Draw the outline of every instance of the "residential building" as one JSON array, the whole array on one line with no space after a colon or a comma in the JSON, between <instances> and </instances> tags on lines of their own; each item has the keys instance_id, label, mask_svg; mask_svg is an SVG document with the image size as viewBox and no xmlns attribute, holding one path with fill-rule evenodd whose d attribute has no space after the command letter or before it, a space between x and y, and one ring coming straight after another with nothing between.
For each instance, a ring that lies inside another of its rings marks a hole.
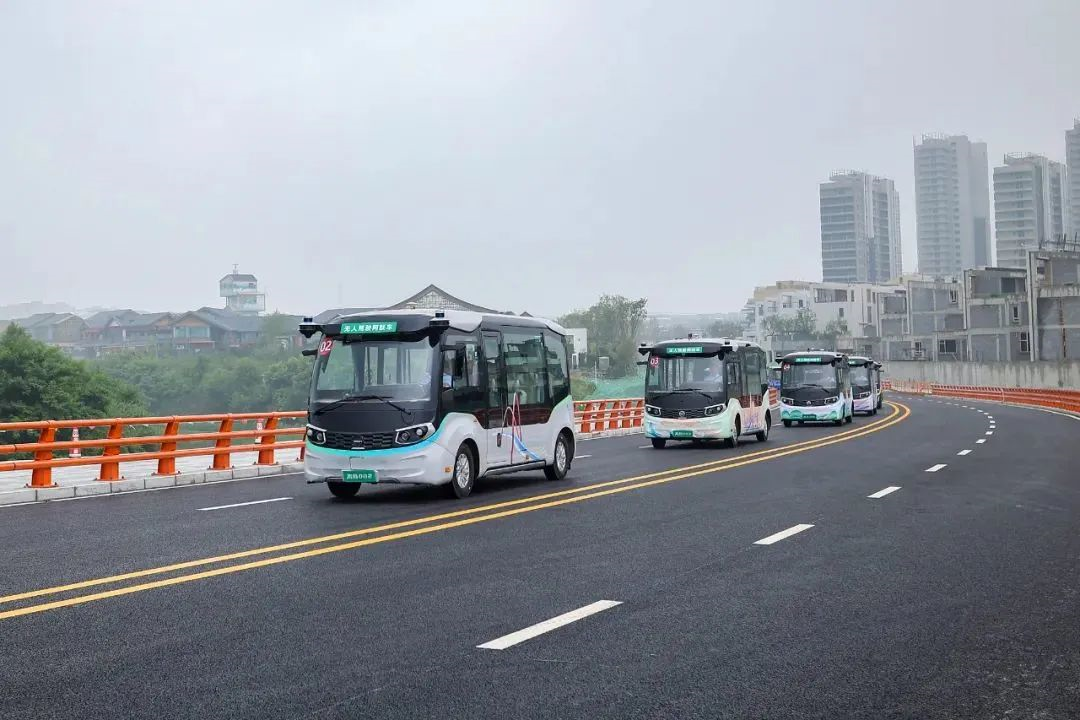
<instances>
[{"instance_id":1,"label":"residential building","mask_svg":"<svg viewBox=\"0 0 1080 720\"><path fill-rule=\"evenodd\" d=\"M1066 131L1066 161L1068 180L1068 194L1069 236L1072 241L1080 241L1080 118L1076 118L1072 129Z\"/></svg>"},{"instance_id":2,"label":"residential building","mask_svg":"<svg viewBox=\"0 0 1080 720\"><path fill-rule=\"evenodd\" d=\"M1053 249L1029 252L1027 260L1028 290L1028 303L1034 310L1031 319L1037 340L1032 346L1031 360L1080 360L1080 250L1063 250Z\"/></svg>"},{"instance_id":3,"label":"residential building","mask_svg":"<svg viewBox=\"0 0 1080 720\"><path fill-rule=\"evenodd\" d=\"M220 296L226 299L226 310L246 315L258 315L266 310L266 295L259 291L256 276L249 274L238 273L238 269L235 265L233 272L221 278L219 285Z\"/></svg>"},{"instance_id":4,"label":"residential building","mask_svg":"<svg viewBox=\"0 0 1080 720\"><path fill-rule=\"evenodd\" d=\"M821 184L819 189L823 279L827 282L858 282L887 283L898 277L902 271L900 231L899 198L892 180L854 171L840 171L831 173L829 181Z\"/></svg>"},{"instance_id":5,"label":"residential building","mask_svg":"<svg viewBox=\"0 0 1080 720\"><path fill-rule=\"evenodd\" d=\"M1064 165L1048 159L1044 156L1030 153L1014 153L1004 156L1003 165L994 169L994 195L997 256L996 265L1000 267L1025 268L1027 251L1046 247L1065 235L1067 173Z\"/></svg>"},{"instance_id":6,"label":"residential building","mask_svg":"<svg viewBox=\"0 0 1080 720\"><path fill-rule=\"evenodd\" d=\"M965 306L965 321L968 336L969 360L981 362L1000 362L1030 360L1031 342L1030 313L1026 269L988 267L968 270L964 272Z\"/></svg>"},{"instance_id":7,"label":"residential building","mask_svg":"<svg viewBox=\"0 0 1080 720\"><path fill-rule=\"evenodd\" d=\"M965 331L964 296L962 283L950 278L939 278L921 275L911 275L901 278L900 287L895 287L891 293L879 293L877 302L878 314L877 326L878 334L874 355L885 360L954 360L966 358L968 341Z\"/></svg>"},{"instance_id":8,"label":"residential building","mask_svg":"<svg viewBox=\"0 0 1080 720\"><path fill-rule=\"evenodd\" d=\"M981 142L971 143L966 135L924 135L921 142L914 147L915 191L917 230L918 272L925 275L959 277L965 269L991 264L990 204L987 150L986 144Z\"/></svg>"},{"instance_id":9,"label":"residential building","mask_svg":"<svg viewBox=\"0 0 1080 720\"><path fill-rule=\"evenodd\" d=\"M756 288L753 296L748 300L746 317L749 322L743 336L761 344L771 356L795 349L806 349L808 343L820 343L823 338L829 338L836 345L835 349L852 352L873 353L878 335L878 302L880 296L894 294L899 286L884 284L781 281L774 285ZM794 333L776 328L795 319L808 313L812 315L814 323L808 332Z\"/></svg>"}]
</instances>

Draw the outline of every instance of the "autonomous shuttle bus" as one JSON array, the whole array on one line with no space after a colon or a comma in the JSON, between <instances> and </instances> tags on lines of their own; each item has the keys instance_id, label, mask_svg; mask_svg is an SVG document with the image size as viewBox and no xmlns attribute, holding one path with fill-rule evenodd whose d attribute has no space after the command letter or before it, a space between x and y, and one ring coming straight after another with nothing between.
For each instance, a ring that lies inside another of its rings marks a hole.
<instances>
[{"instance_id":1,"label":"autonomous shuttle bus","mask_svg":"<svg viewBox=\"0 0 1080 720\"><path fill-rule=\"evenodd\" d=\"M880 380L881 364L867 357L851 356L848 360L850 372L855 412L861 412L874 416L882 406L882 397Z\"/></svg>"},{"instance_id":2,"label":"autonomous shuttle bus","mask_svg":"<svg viewBox=\"0 0 1080 720\"><path fill-rule=\"evenodd\" d=\"M772 418L768 403L768 378L765 352L754 343L724 339L692 339L672 340L639 347L639 352L646 357L645 410L644 429L654 448L663 449L669 441L691 441L697 444L712 440L725 440L729 447L736 447L741 435L753 435L762 442L767 440Z\"/></svg>"},{"instance_id":3,"label":"autonomous shuttle bus","mask_svg":"<svg viewBox=\"0 0 1080 720\"><path fill-rule=\"evenodd\" d=\"M781 388L780 392L781 418L785 427L790 427L794 421L801 425L807 421L821 422L830 421L837 425L853 422L854 406L847 357L841 353L825 351L808 351L788 354L781 359Z\"/></svg>"},{"instance_id":4,"label":"autonomous shuttle bus","mask_svg":"<svg viewBox=\"0 0 1080 720\"><path fill-rule=\"evenodd\" d=\"M476 478L519 470L542 469L549 479L563 479L571 467L576 447L565 329L537 318L452 311L407 310L361 313L318 324L306 318L299 331L309 338L320 332L318 349L304 352L315 357L310 389L304 466L307 482L325 482L335 497L353 497L361 485L375 483L448 484L459 499L471 494Z\"/></svg>"}]
</instances>

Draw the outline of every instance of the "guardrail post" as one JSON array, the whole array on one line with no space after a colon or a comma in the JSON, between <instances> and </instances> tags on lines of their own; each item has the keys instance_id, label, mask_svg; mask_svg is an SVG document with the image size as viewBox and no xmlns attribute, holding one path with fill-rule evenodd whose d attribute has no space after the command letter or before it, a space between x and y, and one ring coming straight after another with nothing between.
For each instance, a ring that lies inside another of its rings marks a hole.
<instances>
[{"instance_id":1,"label":"guardrail post","mask_svg":"<svg viewBox=\"0 0 1080 720\"><path fill-rule=\"evenodd\" d=\"M272 434L267 435L261 435L257 440L258 445L270 445L270 448L260 448L256 464L261 465L275 465L275 451L272 446L276 443L276 436ZM272 416L266 422L263 429L266 431L272 431L277 428L278 420L277 416Z\"/></svg>"},{"instance_id":2,"label":"guardrail post","mask_svg":"<svg viewBox=\"0 0 1080 720\"><path fill-rule=\"evenodd\" d=\"M177 450L177 444L175 440L161 442L159 449L163 456L159 460L156 475L174 475L178 474L176 467L176 458L171 454ZM176 437L179 433L179 421L174 418L166 424L163 435L169 437ZM171 453L166 456L165 453Z\"/></svg>"},{"instance_id":3,"label":"guardrail post","mask_svg":"<svg viewBox=\"0 0 1080 720\"><path fill-rule=\"evenodd\" d=\"M639 428L643 426L644 403L644 399L634 400L634 413L631 426L635 428Z\"/></svg>"},{"instance_id":4,"label":"guardrail post","mask_svg":"<svg viewBox=\"0 0 1080 720\"><path fill-rule=\"evenodd\" d=\"M52 468L34 468L32 471L31 482L26 487L39 488L44 488L55 487L51 477ZM56 428L50 427L45 427L40 430L38 442L45 443L50 443L55 441ZM51 450L39 450L34 453L34 461L48 461L54 458Z\"/></svg>"},{"instance_id":5,"label":"guardrail post","mask_svg":"<svg viewBox=\"0 0 1080 720\"><path fill-rule=\"evenodd\" d=\"M227 470L232 469L231 462L231 437L224 437L218 439L215 444L216 450L213 455L213 462L210 470ZM231 417L227 417L221 420L219 428L219 433L231 433L233 430L233 421Z\"/></svg>"},{"instance_id":6,"label":"guardrail post","mask_svg":"<svg viewBox=\"0 0 1080 720\"><path fill-rule=\"evenodd\" d=\"M109 445L104 448L102 456L102 462L100 468L100 475L98 480L109 482L121 479L118 460L110 460L110 458L114 458L120 454L121 450L120 445ZM111 440L122 438L123 423L119 422L115 422L110 425L109 430L106 437Z\"/></svg>"}]
</instances>

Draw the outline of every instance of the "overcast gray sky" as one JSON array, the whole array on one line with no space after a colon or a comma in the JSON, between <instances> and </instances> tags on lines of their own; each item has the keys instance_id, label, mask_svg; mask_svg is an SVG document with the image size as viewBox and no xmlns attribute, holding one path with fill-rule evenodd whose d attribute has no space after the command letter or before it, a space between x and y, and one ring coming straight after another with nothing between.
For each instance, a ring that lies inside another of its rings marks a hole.
<instances>
[{"instance_id":1,"label":"overcast gray sky","mask_svg":"<svg viewBox=\"0 0 1080 720\"><path fill-rule=\"evenodd\" d=\"M1080 112L1080 2L1070 0L925 1L721 0L373 0L369 2L4 0L0 13L0 304L35 299L166 311L217 303L216 282L235 263L260 277L272 308L303 313L338 304L375 305L397 301L431 282L478 304L551 313L587 305L603 292L648 296L653 311L737 311L754 286L786 278L820 280L817 186L833 168L856 168L895 178L902 198L905 268L915 269L911 136L925 132L964 132L988 142L992 166L1004 152L1029 150L1063 159L1063 132Z\"/></svg>"}]
</instances>

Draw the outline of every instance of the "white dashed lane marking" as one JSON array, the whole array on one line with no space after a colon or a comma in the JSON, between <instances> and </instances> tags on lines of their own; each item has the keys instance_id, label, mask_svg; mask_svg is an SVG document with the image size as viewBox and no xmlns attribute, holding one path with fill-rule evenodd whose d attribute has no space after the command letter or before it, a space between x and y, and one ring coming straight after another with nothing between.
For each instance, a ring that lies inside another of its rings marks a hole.
<instances>
[{"instance_id":1,"label":"white dashed lane marking","mask_svg":"<svg viewBox=\"0 0 1080 720\"><path fill-rule=\"evenodd\" d=\"M925 472L937 472L946 467L947 467L947 464L937 464L927 469L926 468Z\"/></svg>"}]
</instances>

